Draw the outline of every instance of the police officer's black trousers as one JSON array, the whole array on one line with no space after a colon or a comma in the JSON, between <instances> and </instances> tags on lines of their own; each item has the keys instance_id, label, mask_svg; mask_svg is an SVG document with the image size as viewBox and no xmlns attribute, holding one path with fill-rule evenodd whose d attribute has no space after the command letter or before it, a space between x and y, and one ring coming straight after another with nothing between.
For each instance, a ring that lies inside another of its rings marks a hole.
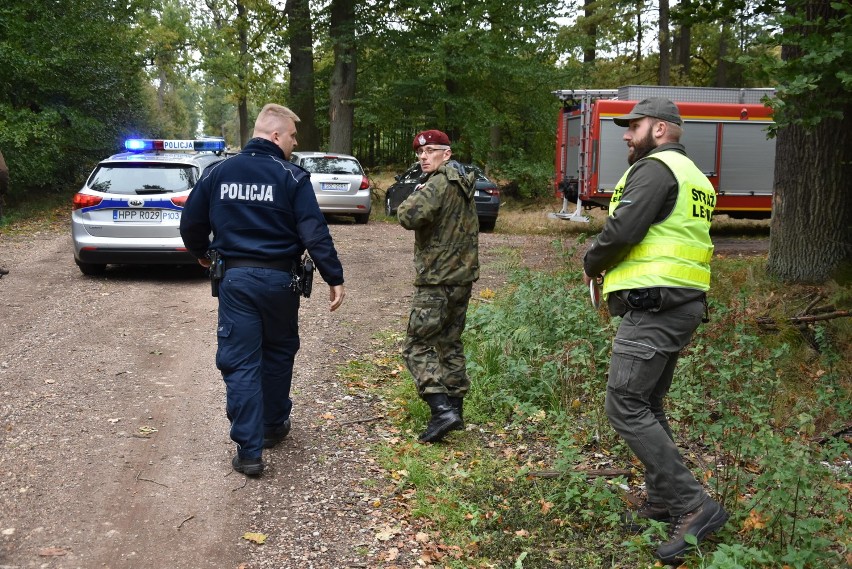
<instances>
[{"instance_id":1,"label":"police officer's black trousers","mask_svg":"<svg viewBox=\"0 0 852 569\"><path fill-rule=\"evenodd\" d=\"M257 458L261 456L264 434L283 424L289 417L292 406L290 395L294 359L299 347L298 322L299 295L291 289L292 275L288 272L267 268L240 267L227 270L220 285L219 298L217 367L221 370L226 385L228 414L232 420L230 436L238 446L240 458Z\"/></svg>"}]
</instances>

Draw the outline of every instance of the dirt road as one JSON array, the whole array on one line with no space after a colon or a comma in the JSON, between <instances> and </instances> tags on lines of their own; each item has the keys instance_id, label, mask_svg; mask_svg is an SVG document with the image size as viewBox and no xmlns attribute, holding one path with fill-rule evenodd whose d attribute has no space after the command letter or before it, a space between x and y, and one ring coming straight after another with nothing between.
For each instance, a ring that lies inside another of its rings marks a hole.
<instances>
[{"instance_id":1,"label":"dirt road","mask_svg":"<svg viewBox=\"0 0 852 569\"><path fill-rule=\"evenodd\" d=\"M264 454L270 468L260 480L247 480L230 469L233 445L227 435L223 384L214 366L216 307L205 278L195 269L117 267L102 278L83 277L73 263L69 235L62 229L0 240L0 262L11 270L0 285L0 567L211 568L233 567L318 568L367 567L374 532L370 489L377 474L366 451L370 430L350 421L372 416L370 397L349 397L334 376L337 365L370 350L370 339L381 330L402 330L411 287L412 235L393 224L348 225L342 222L331 226L346 272L347 299L338 313L328 313L326 288L320 284L301 310L301 345L294 384L294 429L286 444ZM548 240L483 234L483 249L525 246L534 260L548 257ZM502 270L488 267L485 253L485 275L480 286L499 286ZM267 534L263 547L241 538L247 531Z\"/></svg>"},{"instance_id":2,"label":"dirt road","mask_svg":"<svg viewBox=\"0 0 852 569\"><path fill-rule=\"evenodd\" d=\"M380 473L366 450L375 437L373 425L355 422L379 414L370 395L349 395L336 376L337 365L371 351L371 340L379 331L402 331L411 291L412 234L391 223L358 226L340 222L331 226L346 272L347 299L338 313L327 312L327 287L317 282L312 298L303 302L301 314L301 345L294 382L294 428L285 445L264 453L269 467L260 479L247 479L229 467L233 449L224 412L224 386L214 365L216 304L209 294L209 283L197 269L116 267L100 278L83 277L73 263L69 233L64 227L31 235L0 238L0 262L12 272L0 280L0 568L260 568L290 569L373 567L376 527L382 522L374 504L381 487ZM499 288L505 274L498 251L515 248L526 265L545 266L557 263L548 238L482 234L483 277L476 287ZM248 531L267 535L262 546L243 538Z\"/></svg>"}]
</instances>

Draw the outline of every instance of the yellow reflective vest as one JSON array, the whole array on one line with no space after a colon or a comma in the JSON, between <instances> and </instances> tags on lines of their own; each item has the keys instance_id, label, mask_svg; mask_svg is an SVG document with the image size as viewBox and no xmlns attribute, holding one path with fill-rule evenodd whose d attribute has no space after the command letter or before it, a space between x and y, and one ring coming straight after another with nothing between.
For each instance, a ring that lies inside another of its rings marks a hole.
<instances>
[{"instance_id":1,"label":"yellow reflective vest","mask_svg":"<svg viewBox=\"0 0 852 569\"><path fill-rule=\"evenodd\" d=\"M707 291L710 284L710 260L714 249L709 234L712 214L716 200L716 193L711 183L689 158L679 152L668 150L647 156L642 160L653 159L663 162L674 175L678 185L678 195L674 208L667 218L651 226L643 240L631 249L626 257L606 273L603 289L604 294L620 290L654 287L684 287ZM621 198L631 166L615 187L608 211L611 217Z\"/></svg>"}]
</instances>

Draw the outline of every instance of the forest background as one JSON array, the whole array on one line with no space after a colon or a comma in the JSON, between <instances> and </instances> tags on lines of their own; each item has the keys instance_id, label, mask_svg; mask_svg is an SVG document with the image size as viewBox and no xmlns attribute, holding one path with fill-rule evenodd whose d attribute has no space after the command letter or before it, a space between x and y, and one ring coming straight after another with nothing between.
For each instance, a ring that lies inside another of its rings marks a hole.
<instances>
[{"instance_id":1,"label":"forest background","mask_svg":"<svg viewBox=\"0 0 852 569\"><path fill-rule=\"evenodd\" d=\"M695 551L690 568L837 567L852 564L849 467L850 351L848 319L852 206L849 186L852 145L852 4L822 0L691 0L503 1L335 0L328 2L249 0L8 0L0 5L0 146L13 176L3 228L33 201L70 199L98 160L117 151L126 137L223 136L234 149L247 140L255 112L268 100L287 104L300 114L300 148L354 153L368 168L398 170L412 162L411 137L426 127L450 132L457 156L487 167L519 199L552 195L555 118L560 104L552 90L643 84L775 88L777 157L769 259L714 258L714 316L685 355L671 413L692 458L734 516L714 551ZM621 488L635 471L628 451L605 426L601 390L614 323L589 308L573 249L563 252L566 270L555 274L514 272L504 291L484 291L470 314L466 342L474 388L465 418L487 429L456 434L454 447L400 443L383 451L381 463L392 478L400 520L411 516L436 521L443 534L432 550L446 567L496 566L490 560L511 559L514 567L550 567L570 561L588 567L648 567L652 545L664 530L655 526L626 541L620 528ZM340 372L354 390L381 389L395 428L416 433L428 413L413 394L398 355L399 334ZM589 479L588 470L618 465L629 474ZM785 282L820 283L820 289Z\"/></svg>"},{"instance_id":2,"label":"forest background","mask_svg":"<svg viewBox=\"0 0 852 569\"><path fill-rule=\"evenodd\" d=\"M12 0L0 6L0 147L13 174L9 206L78 188L97 161L117 151L127 136L188 138L198 134L222 136L233 149L248 141L256 111L269 100L287 104L300 115L300 149L354 153L367 168L401 168L414 161L409 142L418 130L437 127L449 133L456 157L481 165L505 182L507 195L525 198L552 195L555 117L560 103L551 91L572 88L611 88L631 84L777 88L772 101L778 136L769 271L788 281L811 282L850 278L852 194L847 190L852 157L852 73L848 68L852 46L852 9L848 3L817 0L521 0L511 3L494 0L194 0ZM812 256L813 243L833 244Z\"/></svg>"}]
</instances>

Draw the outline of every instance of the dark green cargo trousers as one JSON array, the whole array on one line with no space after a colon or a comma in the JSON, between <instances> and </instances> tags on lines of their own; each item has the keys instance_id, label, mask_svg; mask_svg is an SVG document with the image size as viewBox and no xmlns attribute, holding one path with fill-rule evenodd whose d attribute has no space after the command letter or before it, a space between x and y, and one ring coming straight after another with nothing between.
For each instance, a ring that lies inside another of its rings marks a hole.
<instances>
[{"instance_id":1,"label":"dark green cargo trousers","mask_svg":"<svg viewBox=\"0 0 852 569\"><path fill-rule=\"evenodd\" d=\"M417 286L412 300L407 331L407 337L403 350L403 357L413 377L420 396L443 393L453 397L464 397L470 385L466 370L466 364L461 335L465 327L466 315L473 284L454 285Z\"/></svg>"},{"instance_id":2,"label":"dark green cargo trousers","mask_svg":"<svg viewBox=\"0 0 852 569\"><path fill-rule=\"evenodd\" d=\"M680 350L689 343L704 314L703 300L695 300L665 311L630 310L624 315L615 338L608 379L605 409L611 425L625 441L645 467L645 482L649 501L667 505L672 516L678 516L693 510L707 498L707 493L684 463L672 435L664 409L664 399L671 385Z\"/></svg>"}]
</instances>

